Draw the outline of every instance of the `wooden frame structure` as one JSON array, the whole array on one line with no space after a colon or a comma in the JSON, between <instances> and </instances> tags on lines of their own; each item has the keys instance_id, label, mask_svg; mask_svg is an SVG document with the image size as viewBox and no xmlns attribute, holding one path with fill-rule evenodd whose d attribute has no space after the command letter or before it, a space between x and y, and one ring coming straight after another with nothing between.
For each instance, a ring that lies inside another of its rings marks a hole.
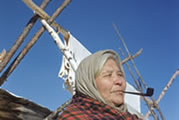
<instances>
[{"instance_id":1,"label":"wooden frame structure","mask_svg":"<svg viewBox=\"0 0 179 120\"><path fill-rule=\"evenodd\" d=\"M62 110L71 100L68 101L61 106L55 111L53 112L30 101L26 100L22 98L19 98L10 94L6 91L2 89L0 89L0 119L10 119L16 117L20 120L27 120L31 118L29 117L35 117L36 119L43 120L41 119L48 120L52 120L57 118L59 112L63 111ZM68 31L63 28L57 23L56 24L55 19L64 9L71 1L72 0L64 0L64 1L56 10L51 17L43 10L49 4L50 0L43 0L39 8L32 0L23 0L24 3L28 6L35 12L31 19L28 22L26 26L14 44L11 48L7 53L3 50L3 51L0 55L0 72L2 72L5 68L14 54L24 41L26 37L34 25L38 18L43 19L56 30L57 33L61 33L66 41L68 41L69 37ZM114 24L114 29L115 29L126 51L127 51L128 57L125 56L123 51L120 49L121 53L125 59L122 62L126 64L129 71L131 75L134 80L136 87L136 89L142 92L147 89L148 86L147 86L142 77L137 69L133 60L136 57L143 51L139 50L135 55L131 55L123 39L118 31L116 26ZM33 46L43 33L46 30L44 26L42 26L29 42L21 51L16 57L13 61L8 67L2 74L0 78L0 86L6 81L8 77L13 71ZM142 98L146 103L149 109L150 110L146 113L145 118L148 118L151 113L153 117L156 120L158 120L159 119L156 113L156 110L159 114L161 119L164 120L164 117L158 105L161 99L172 83L172 81L177 77L175 76L179 75L179 70L177 70L173 75L169 82L162 92L158 99L156 100L152 97L149 98L143 97ZM128 63L128 61L130 61L137 75L138 79L135 77ZM11 108L4 107L7 103L8 99L12 104L13 105L9 107ZM25 103L30 105L30 107L25 105ZM21 115L21 118L18 118L18 115ZM20 108L25 108L23 109L18 109ZM9 109L9 113L7 112Z\"/></svg>"}]
</instances>

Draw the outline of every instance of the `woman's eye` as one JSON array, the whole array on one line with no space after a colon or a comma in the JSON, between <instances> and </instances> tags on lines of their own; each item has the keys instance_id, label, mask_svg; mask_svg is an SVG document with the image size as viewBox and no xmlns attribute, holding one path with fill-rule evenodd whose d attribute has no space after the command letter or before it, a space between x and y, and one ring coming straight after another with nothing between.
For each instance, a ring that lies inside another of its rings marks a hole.
<instances>
[{"instance_id":1,"label":"woman's eye","mask_svg":"<svg viewBox=\"0 0 179 120\"><path fill-rule=\"evenodd\" d=\"M116 74L119 76L123 76L123 74L121 73Z\"/></svg>"},{"instance_id":2,"label":"woman's eye","mask_svg":"<svg viewBox=\"0 0 179 120\"><path fill-rule=\"evenodd\" d=\"M103 76L105 77L109 77L113 74L107 74L105 75Z\"/></svg>"}]
</instances>

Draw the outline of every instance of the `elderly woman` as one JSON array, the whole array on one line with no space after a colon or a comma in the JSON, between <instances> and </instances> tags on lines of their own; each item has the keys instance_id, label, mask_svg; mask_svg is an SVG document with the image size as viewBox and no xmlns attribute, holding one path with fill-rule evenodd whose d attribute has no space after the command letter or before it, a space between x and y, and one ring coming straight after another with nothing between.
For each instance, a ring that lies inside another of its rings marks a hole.
<instances>
[{"instance_id":1,"label":"elderly woman","mask_svg":"<svg viewBox=\"0 0 179 120\"><path fill-rule=\"evenodd\" d=\"M84 59L80 64L75 74L76 88L76 94L73 96L72 101L65 109L61 115L59 116L59 120L94 120L120 120L118 119L125 120L139 120L140 116L129 113L125 104L124 103L124 93L121 91L124 91L126 87L126 82L125 80L123 68L121 64L119 56L113 51L111 50L103 50L105 51L100 51L93 54Z\"/></svg>"}]
</instances>

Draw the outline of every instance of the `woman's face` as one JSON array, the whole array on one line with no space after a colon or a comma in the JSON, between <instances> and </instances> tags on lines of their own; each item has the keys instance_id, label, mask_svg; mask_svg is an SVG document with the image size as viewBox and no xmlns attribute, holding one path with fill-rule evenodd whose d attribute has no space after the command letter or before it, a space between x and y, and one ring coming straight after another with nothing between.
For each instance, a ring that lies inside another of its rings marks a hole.
<instances>
[{"instance_id":1,"label":"woman's face","mask_svg":"<svg viewBox=\"0 0 179 120\"><path fill-rule=\"evenodd\" d=\"M96 80L97 90L98 90L100 94L107 103L113 106L118 106L124 103L124 95L122 91L121 93L121 90L124 91L126 87L126 82L124 76L122 72L119 68L115 61L112 59L108 59L104 65L100 73L96 78Z\"/></svg>"}]
</instances>

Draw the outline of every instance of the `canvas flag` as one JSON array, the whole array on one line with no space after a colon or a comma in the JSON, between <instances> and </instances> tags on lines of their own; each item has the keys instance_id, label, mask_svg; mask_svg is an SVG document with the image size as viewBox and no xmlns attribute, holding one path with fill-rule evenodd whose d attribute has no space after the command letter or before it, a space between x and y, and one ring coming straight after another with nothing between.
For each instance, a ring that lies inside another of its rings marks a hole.
<instances>
[{"instance_id":1,"label":"canvas flag","mask_svg":"<svg viewBox=\"0 0 179 120\"><path fill-rule=\"evenodd\" d=\"M65 41L64 42L66 49L67 50L69 50L72 57L71 60L73 60L76 64L77 67L79 64L83 59L91 54L78 40L69 33L70 36L68 41L69 42ZM74 92L74 88L73 88L75 84L75 74L69 63L67 59L66 59L63 55L61 68L58 75L61 78L65 80L65 85L69 91L73 94ZM131 111L133 114L136 109L138 112L141 112L140 105L140 96L133 95L127 94L125 96L125 102L128 106L130 113ZM128 83L127 84L126 90L129 91L138 92L133 86ZM135 109L134 112L133 109Z\"/></svg>"},{"instance_id":2,"label":"canvas flag","mask_svg":"<svg viewBox=\"0 0 179 120\"><path fill-rule=\"evenodd\" d=\"M64 43L67 50L69 50L72 57L71 60L73 60L77 67L79 64L83 59L91 54L78 40L69 33L70 36L68 42L64 40ZM64 79L65 80L65 84L68 90L73 94L75 89L70 86L74 86L75 82L75 73L71 67L67 59L66 59L63 55L61 68L58 75L59 77Z\"/></svg>"}]
</instances>

